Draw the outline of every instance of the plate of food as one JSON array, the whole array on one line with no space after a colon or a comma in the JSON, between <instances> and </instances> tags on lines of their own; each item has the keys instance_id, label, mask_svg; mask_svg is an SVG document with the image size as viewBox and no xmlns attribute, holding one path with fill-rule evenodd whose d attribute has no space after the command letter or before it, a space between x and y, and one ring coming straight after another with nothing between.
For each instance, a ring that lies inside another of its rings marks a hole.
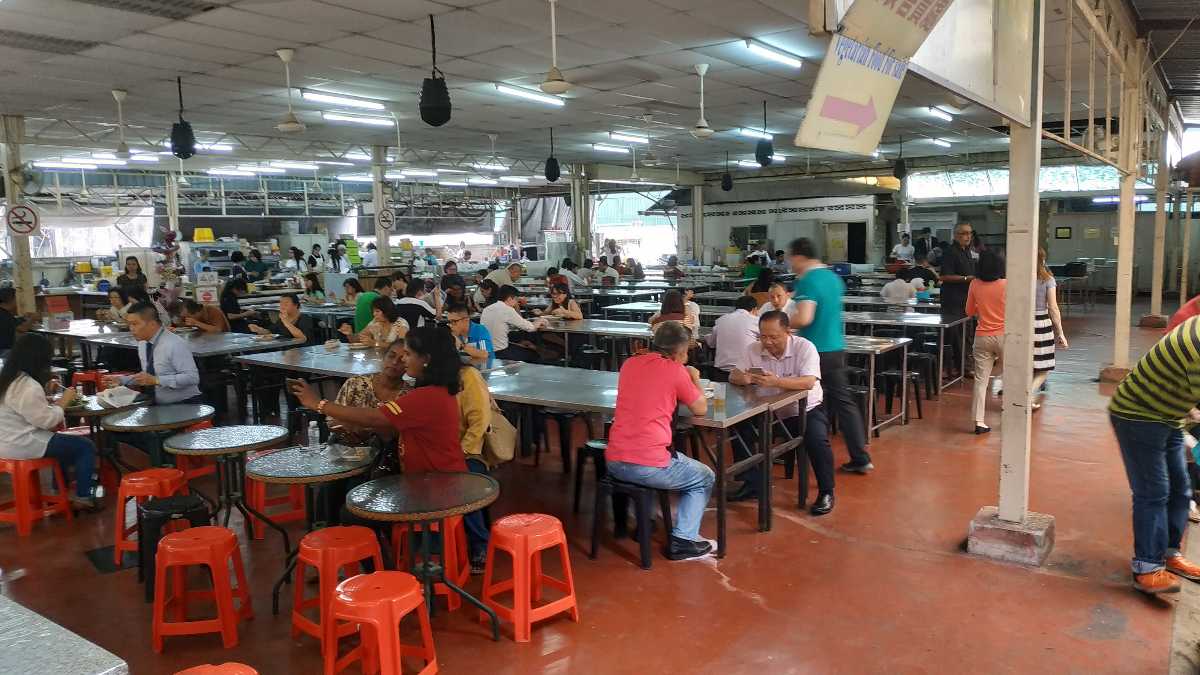
<instances>
[{"instance_id":1,"label":"plate of food","mask_svg":"<svg viewBox=\"0 0 1200 675\"><path fill-rule=\"evenodd\" d=\"M261 342L265 342L272 341L276 340L278 336L274 334L259 334L254 337L254 340Z\"/></svg>"},{"instance_id":2,"label":"plate of food","mask_svg":"<svg viewBox=\"0 0 1200 675\"><path fill-rule=\"evenodd\" d=\"M193 333L199 329L193 326L180 326L173 328L173 331L178 334L182 334Z\"/></svg>"},{"instance_id":3,"label":"plate of food","mask_svg":"<svg viewBox=\"0 0 1200 675\"><path fill-rule=\"evenodd\" d=\"M354 350L363 350L370 349L374 347L374 345L367 343L349 343L349 349Z\"/></svg>"}]
</instances>

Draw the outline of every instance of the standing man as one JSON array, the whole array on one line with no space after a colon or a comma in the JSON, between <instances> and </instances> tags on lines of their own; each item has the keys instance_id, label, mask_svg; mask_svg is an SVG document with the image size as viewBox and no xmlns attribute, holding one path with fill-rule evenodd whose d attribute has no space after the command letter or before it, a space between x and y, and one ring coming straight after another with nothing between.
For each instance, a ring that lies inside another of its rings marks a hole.
<instances>
[{"instance_id":1,"label":"standing man","mask_svg":"<svg viewBox=\"0 0 1200 675\"><path fill-rule=\"evenodd\" d=\"M895 259L912 263L915 255L915 250L911 243L910 235L906 233L901 235L901 242L893 247L891 254Z\"/></svg>"},{"instance_id":2,"label":"standing man","mask_svg":"<svg viewBox=\"0 0 1200 675\"><path fill-rule=\"evenodd\" d=\"M978 255L971 248L974 231L970 223L963 222L955 226L954 241L946 251L941 263L940 278L942 283L941 302L941 315L943 319L954 320L966 316L966 302L970 283L975 278ZM951 369L958 372L963 356L959 352L962 342L962 332L965 326L959 325L950 331L948 336L955 356L952 360ZM967 344L967 353L971 352L971 345Z\"/></svg>"},{"instance_id":3,"label":"standing man","mask_svg":"<svg viewBox=\"0 0 1200 675\"><path fill-rule=\"evenodd\" d=\"M836 415L846 443L851 460L840 467L845 471L866 474L874 468L866 448L866 432L858 407L847 388L843 310L844 284L839 276L825 266L818 257L812 241L806 238L792 240L789 246L792 270L797 276L793 288L795 307L790 318L791 327L800 329L801 335L813 343L820 355L820 378L828 415Z\"/></svg>"},{"instance_id":4,"label":"standing man","mask_svg":"<svg viewBox=\"0 0 1200 675\"><path fill-rule=\"evenodd\" d=\"M915 255L923 255L928 256L932 251L938 247L939 243L937 239L933 237L930 228L923 228L915 242L913 242Z\"/></svg>"},{"instance_id":5,"label":"standing man","mask_svg":"<svg viewBox=\"0 0 1200 675\"><path fill-rule=\"evenodd\" d=\"M1146 594L1179 593L1180 585L1173 575L1200 582L1200 567L1185 559L1180 551L1182 537L1187 527L1191 493L1183 435L1183 428L1200 423L1200 331L1200 318L1194 317L1185 321L1166 335L1141 358L1116 389L1109 406L1110 420L1117 438L1132 494L1134 556L1131 563L1134 588Z\"/></svg>"}]
</instances>

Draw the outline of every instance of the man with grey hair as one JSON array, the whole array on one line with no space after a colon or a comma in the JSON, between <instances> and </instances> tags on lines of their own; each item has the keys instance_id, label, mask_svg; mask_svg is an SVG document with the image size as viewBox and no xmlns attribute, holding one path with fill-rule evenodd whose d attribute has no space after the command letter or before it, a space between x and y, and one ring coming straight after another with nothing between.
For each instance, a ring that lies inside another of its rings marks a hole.
<instances>
[{"instance_id":1,"label":"man with grey hair","mask_svg":"<svg viewBox=\"0 0 1200 675\"><path fill-rule=\"evenodd\" d=\"M669 321L659 325L652 340L651 352L628 359L620 369L615 414L606 449L607 472L615 479L659 489L680 491L678 510L665 555L674 561L704 557L712 551L713 542L700 538L699 527L715 481L715 473L706 465L672 450L672 421L680 404L687 406L694 415L705 415L707 408L705 396L699 385L699 371L686 365L691 333L681 322Z\"/></svg>"}]
</instances>

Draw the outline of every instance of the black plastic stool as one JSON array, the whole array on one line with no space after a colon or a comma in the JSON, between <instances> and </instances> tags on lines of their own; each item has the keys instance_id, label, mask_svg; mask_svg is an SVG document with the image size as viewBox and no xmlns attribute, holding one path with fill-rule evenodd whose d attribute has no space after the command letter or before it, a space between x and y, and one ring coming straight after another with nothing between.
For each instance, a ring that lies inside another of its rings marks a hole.
<instances>
[{"instance_id":1,"label":"black plastic stool","mask_svg":"<svg viewBox=\"0 0 1200 675\"><path fill-rule=\"evenodd\" d=\"M878 374L884 385L883 392L886 399L886 413L890 415L892 413L895 394L901 387L901 372L897 370L889 370ZM907 388L908 394L915 403L917 410L917 419L923 419L919 390L920 374L914 371L908 371L903 374L907 379L910 386ZM907 423L907 410L903 423Z\"/></svg>"},{"instance_id":2,"label":"black plastic stool","mask_svg":"<svg viewBox=\"0 0 1200 675\"><path fill-rule=\"evenodd\" d=\"M590 418L586 415L582 415L574 411L555 409L542 409L539 413L542 418L540 428L540 438L547 450L549 449L548 436L546 422L552 419L557 423L559 434L560 450L564 474L571 471L571 451L573 424L574 420L582 418L587 426L589 437L593 436ZM535 450L535 466L540 465L540 451Z\"/></svg>"},{"instance_id":3,"label":"black plastic stool","mask_svg":"<svg viewBox=\"0 0 1200 675\"><path fill-rule=\"evenodd\" d=\"M593 370L607 370L606 363L608 352L601 348L590 346L584 346L577 351L578 357L581 363L581 367Z\"/></svg>"},{"instance_id":4,"label":"black plastic stool","mask_svg":"<svg viewBox=\"0 0 1200 675\"><path fill-rule=\"evenodd\" d=\"M937 366L937 360L936 355L920 352L910 352L907 356L909 364L911 370L920 374L925 386L925 398L932 401L935 397L937 378L936 372Z\"/></svg>"},{"instance_id":5,"label":"black plastic stool","mask_svg":"<svg viewBox=\"0 0 1200 675\"><path fill-rule=\"evenodd\" d=\"M211 524L211 514L207 503L199 495L177 495L168 497L147 500L137 506L138 543L139 551L139 580L145 580L145 603L153 602L155 578L155 563L157 547L163 535L163 531L170 522L185 519L194 527Z\"/></svg>"},{"instance_id":6,"label":"black plastic stool","mask_svg":"<svg viewBox=\"0 0 1200 675\"><path fill-rule=\"evenodd\" d=\"M580 511L581 493L584 469L588 459L592 459L596 480L599 481L607 475L604 455L607 444L606 440L594 439L586 442L584 446L576 448L573 514Z\"/></svg>"},{"instance_id":7,"label":"black plastic stool","mask_svg":"<svg viewBox=\"0 0 1200 675\"><path fill-rule=\"evenodd\" d=\"M615 525L621 525L626 517L624 500L617 497L631 497L634 503L637 525L636 536L639 543L642 569L650 569L652 564L651 541L653 514L653 497L658 494L663 515L667 541L669 542L672 525L670 500L667 492L644 486L615 479L610 476L604 476L597 484L593 523L591 546L589 558L594 559L598 556L600 533L604 519L604 497L610 496L613 504Z\"/></svg>"}]
</instances>

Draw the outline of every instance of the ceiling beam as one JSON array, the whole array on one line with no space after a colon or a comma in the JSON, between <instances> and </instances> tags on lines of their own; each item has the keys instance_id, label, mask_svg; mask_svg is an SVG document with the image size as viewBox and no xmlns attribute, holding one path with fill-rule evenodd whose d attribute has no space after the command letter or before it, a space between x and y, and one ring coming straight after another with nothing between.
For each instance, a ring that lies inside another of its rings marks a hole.
<instances>
[{"instance_id":1,"label":"ceiling beam","mask_svg":"<svg viewBox=\"0 0 1200 675\"><path fill-rule=\"evenodd\" d=\"M1172 89L1168 91L1169 98L1174 99L1184 97L1200 97L1200 89Z\"/></svg>"}]
</instances>

